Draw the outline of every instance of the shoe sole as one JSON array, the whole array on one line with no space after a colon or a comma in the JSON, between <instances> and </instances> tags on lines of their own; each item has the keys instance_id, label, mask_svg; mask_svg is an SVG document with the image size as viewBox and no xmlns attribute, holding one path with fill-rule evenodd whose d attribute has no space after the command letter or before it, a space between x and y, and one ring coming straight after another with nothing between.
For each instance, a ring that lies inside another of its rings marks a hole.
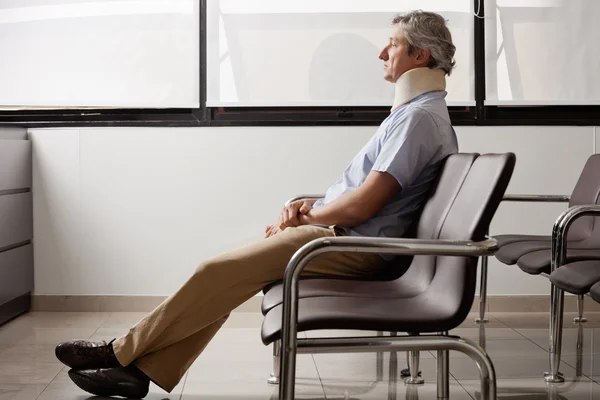
<instances>
[{"instance_id":1,"label":"shoe sole","mask_svg":"<svg viewBox=\"0 0 600 400\"><path fill-rule=\"evenodd\" d=\"M72 381L81 389L91 394L98 396L105 397L118 396L127 398L138 399L144 398L148 394L148 390L141 390L134 385L125 383L118 384L116 388L107 388L87 376L79 374L76 370L70 370L68 374Z\"/></svg>"}]
</instances>

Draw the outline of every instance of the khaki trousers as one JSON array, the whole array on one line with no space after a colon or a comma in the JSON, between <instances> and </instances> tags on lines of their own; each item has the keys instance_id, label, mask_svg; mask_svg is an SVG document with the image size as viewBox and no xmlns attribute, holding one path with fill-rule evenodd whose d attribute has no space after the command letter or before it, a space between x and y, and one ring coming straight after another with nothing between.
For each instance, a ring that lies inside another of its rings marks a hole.
<instances>
[{"instance_id":1,"label":"khaki trousers","mask_svg":"<svg viewBox=\"0 0 600 400\"><path fill-rule=\"evenodd\" d=\"M307 225L295 228L288 228L275 236L257 241L246 246L210 259L200 264L186 283L129 331L126 335L113 342L114 352L121 365L126 366L132 363L146 374L154 383L170 393L227 319L231 311L262 290L267 284L282 279L287 264L292 256L300 247L314 239L336 236L336 229ZM358 277L373 274L384 266L383 258L375 254L344 253L328 253L315 257L304 269L303 276L333 276Z\"/></svg>"}]
</instances>

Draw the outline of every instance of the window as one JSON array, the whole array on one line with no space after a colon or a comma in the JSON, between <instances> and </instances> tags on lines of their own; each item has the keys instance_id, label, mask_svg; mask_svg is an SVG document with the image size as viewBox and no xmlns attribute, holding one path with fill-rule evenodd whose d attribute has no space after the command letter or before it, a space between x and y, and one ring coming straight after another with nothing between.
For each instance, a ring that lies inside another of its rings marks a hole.
<instances>
[{"instance_id":1,"label":"window","mask_svg":"<svg viewBox=\"0 0 600 400\"><path fill-rule=\"evenodd\" d=\"M473 0L408 0L404 1L390 0L351 1L347 0L305 0L301 1L267 0L210 0L207 5L207 107L255 107L388 106L392 103L394 86L382 79L382 63L377 56L389 40L392 18L399 12L415 9L425 9L438 12L447 19L457 48L457 67L448 80L448 104L452 106L474 106Z\"/></svg>"},{"instance_id":2,"label":"window","mask_svg":"<svg viewBox=\"0 0 600 400\"><path fill-rule=\"evenodd\" d=\"M486 105L532 106L555 105L600 105L600 81L597 76L600 69L600 53L597 49L600 36L600 26L597 22L597 17L600 13L600 2L596 0L486 0L485 38L486 50Z\"/></svg>"},{"instance_id":3,"label":"window","mask_svg":"<svg viewBox=\"0 0 600 400\"><path fill-rule=\"evenodd\" d=\"M112 108L198 108L200 104L199 0L1 0L0 8L0 109Z\"/></svg>"},{"instance_id":4,"label":"window","mask_svg":"<svg viewBox=\"0 0 600 400\"><path fill-rule=\"evenodd\" d=\"M112 126L333 125L378 125L389 113L394 87L382 79L382 63L377 57L392 31L390 21L399 12L416 9L436 11L446 17L457 48L457 66L447 81L449 111L454 125L600 125L600 80L594 78L600 67L600 53L595 49L600 33L595 17L600 14L600 2L596 0L126 0L4 0L0 4L0 125L42 126L108 125Z\"/></svg>"}]
</instances>

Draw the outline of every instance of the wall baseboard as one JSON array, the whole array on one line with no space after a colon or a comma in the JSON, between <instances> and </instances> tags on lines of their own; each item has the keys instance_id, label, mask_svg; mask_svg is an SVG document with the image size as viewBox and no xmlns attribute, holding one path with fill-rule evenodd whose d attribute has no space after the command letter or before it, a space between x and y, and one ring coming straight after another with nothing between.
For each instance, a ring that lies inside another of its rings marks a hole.
<instances>
[{"instance_id":1,"label":"wall baseboard","mask_svg":"<svg viewBox=\"0 0 600 400\"><path fill-rule=\"evenodd\" d=\"M164 296L74 296L52 295L33 295L31 311L89 312L150 312L168 297ZM492 296L488 297L487 311L492 312L549 312L549 296L541 295L520 296ZM255 296L235 309L234 312L260 312L260 304L263 296ZM565 312L576 312L577 308L575 296L565 296ZM585 311L594 312L600 312L600 304L586 297L585 306ZM479 309L479 301L477 296L471 310L476 313Z\"/></svg>"}]
</instances>

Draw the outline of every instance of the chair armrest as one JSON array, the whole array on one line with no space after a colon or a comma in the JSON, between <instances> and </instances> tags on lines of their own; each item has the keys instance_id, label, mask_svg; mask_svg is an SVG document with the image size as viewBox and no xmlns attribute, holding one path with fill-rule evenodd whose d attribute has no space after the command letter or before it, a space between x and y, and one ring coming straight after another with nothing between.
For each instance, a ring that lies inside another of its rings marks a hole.
<instances>
[{"instance_id":1,"label":"chair armrest","mask_svg":"<svg viewBox=\"0 0 600 400\"><path fill-rule=\"evenodd\" d=\"M512 194L508 194L503 197L502 201L519 202L570 202L570 195L534 195Z\"/></svg>"},{"instance_id":2,"label":"chair armrest","mask_svg":"<svg viewBox=\"0 0 600 400\"><path fill-rule=\"evenodd\" d=\"M553 202L570 202L570 195L539 195L517 194L505 194L502 199L502 201L515 202L542 202L546 203Z\"/></svg>"},{"instance_id":3,"label":"chair armrest","mask_svg":"<svg viewBox=\"0 0 600 400\"><path fill-rule=\"evenodd\" d=\"M298 195L286 201L285 206L286 206L295 201L307 199L320 199L325 197L325 195L323 194L305 194L303 195Z\"/></svg>"},{"instance_id":4,"label":"chair armrest","mask_svg":"<svg viewBox=\"0 0 600 400\"><path fill-rule=\"evenodd\" d=\"M579 218L585 216L600 216L600 205L581 205L571 207L563 212L558 218L554 224L552 232L551 272L566 263L567 242L568 232L572 224Z\"/></svg>"},{"instance_id":5,"label":"chair armrest","mask_svg":"<svg viewBox=\"0 0 600 400\"><path fill-rule=\"evenodd\" d=\"M298 283L302 270L313 258L321 254L333 252L344 253L371 253L401 255L466 256L464 257L487 256L493 255L498 249L497 241L492 238L480 242L466 241L436 240L397 238L361 237L330 237L315 239L304 245L291 258L286 268L283 279L284 293L284 302L298 301Z\"/></svg>"}]
</instances>

